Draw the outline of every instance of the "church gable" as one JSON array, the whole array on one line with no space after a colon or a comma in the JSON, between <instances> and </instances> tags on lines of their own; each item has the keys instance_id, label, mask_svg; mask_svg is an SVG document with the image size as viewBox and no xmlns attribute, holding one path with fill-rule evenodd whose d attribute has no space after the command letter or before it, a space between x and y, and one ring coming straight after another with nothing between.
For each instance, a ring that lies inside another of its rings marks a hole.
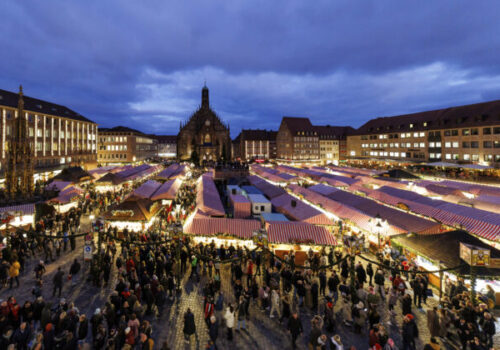
<instances>
[{"instance_id":1,"label":"church gable","mask_svg":"<svg viewBox=\"0 0 500 350\"><path fill-rule=\"evenodd\" d=\"M230 150L230 142L229 127L224 124L214 111L210 108L208 87L204 86L202 90L202 102L200 108L191 116L186 124L181 125L178 137L178 159L185 160L192 158L194 151L201 161L205 160L210 161L229 160L228 150Z\"/></svg>"}]
</instances>

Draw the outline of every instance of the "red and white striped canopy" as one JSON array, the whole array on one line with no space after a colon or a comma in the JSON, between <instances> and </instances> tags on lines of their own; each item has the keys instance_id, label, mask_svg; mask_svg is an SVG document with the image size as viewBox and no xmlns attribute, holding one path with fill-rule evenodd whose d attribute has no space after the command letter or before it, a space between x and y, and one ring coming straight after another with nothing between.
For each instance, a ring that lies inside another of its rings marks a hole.
<instances>
[{"instance_id":1,"label":"red and white striped canopy","mask_svg":"<svg viewBox=\"0 0 500 350\"><path fill-rule=\"evenodd\" d=\"M188 223L184 228L184 232L190 234L207 236L205 235L215 235L220 233L233 235L243 239L250 239L254 231L258 230L262 227L260 221L254 220L219 218L215 218L198 215L196 215L191 222Z\"/></svg>"},{"instance_id":2,"label":"red and white striped canopy","mask_svg":"<svg viewBox=\"0 0 500 350\"><path fill-rule=\"evenodd\" d=\"M266 225L267 229L269 242L276 243L283 243L287 244L291 243L312 241L317 245L336 245L337 243L334 235L330 233L323 227L306 223L290 222L271 222Z\"/></svg>"}]
</instances>

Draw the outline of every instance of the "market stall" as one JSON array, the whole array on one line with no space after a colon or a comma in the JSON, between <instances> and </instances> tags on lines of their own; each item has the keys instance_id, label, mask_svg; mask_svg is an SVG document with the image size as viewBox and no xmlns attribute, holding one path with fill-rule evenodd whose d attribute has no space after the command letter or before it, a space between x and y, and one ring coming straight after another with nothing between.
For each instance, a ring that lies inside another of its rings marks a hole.
<instances>
[{"instance_id":1,"label":"market stall","mask_svg":"<svg viewBox=\"0 0 500 350\"><path fill-rule=\"evenodd\" d=\"M55 209L60 213L65 213L69 211L69 210L78 206L78 199L83 194L83 190L75 186L71 186L66 188L62 191L58 193L58 196L50 199L45 202L48 204L54 205Z\"/></svg>"},{"instance_id":2,"label":"market stall","mask_svg":"<svg viewBox=\"0 0 500 350\"><path fill-rule=\"evenodd\" d=\"M455 282L459 276L465 276L470 280L465 282L470 284L471 268L470 264L464 262L460 257L460 244L472 245L489 251L489 261L484 261L482 266L474 266L474 272L477 276L477 290L486 294L486 285L489 285L496 292L496 304L500 306L500 250L494 248L486 244L479 239L462 230L457 230L438 235L427 235L423 236L411 235L393 236L391 240L393 246L399 248L404 255L409 259L414 260L419 268L428 271L436 271L445 268L458 268L452 271L444 272L444 278L448 277ZM439 274L429 274L429 281L438 288L440 287L440 278Z\"/></svg>"},{"instance_id":3,"label":"market stall","mask_svg":"<svg viewBox=\"0 0 500 350\"><path fill-rule=\"evenodd\" d=\"M20 227L28 225L32 225L34 222L35 208L35 204L24 204L20 205L10 206L4 207L0 207L0 228L1 230L5 229L9 226Z\"/></svg>"},{"instance_id":4,"label":"market stall","mask_svg":"<svg viewBox=\"0 0 500 350\"><path fill-rule=\"evenodd\" d=\"M332 225L332 219L329 218L323 213L293 196L287 193L277 197L273 198L271 201L273 206L277 211L286 215L296 221L305 222L312 224L321 225Z\"/></svg>"},{"instance_id":5,"label":"market stall","mask_svg":"<svg viewBox=\"0 0 500 350\"><path fill-rule=\"evenodd\" d=\"M148 199L136 199L132 200L126 200L123 202L112 206L107 212L103 214L103 218L107 226L116 227L119 231L123 231L126 227L129 231L138 232L143 231L150 227L155 217L160 211L163 208L159 202L155 202Z\"/></svg>"},{"instance_id":6,"label":"market stall","mask_svg":"<svg viewBox=\"0 0 500 350\"><path fill-rule=\"evenodd\" d=\"M205 214L216 217L225 215L225 211L223 205L216 187L211 175L207 173L207 174L202 175L198 181L197 190L196 207L202 210Z\"/></svg>"}]
</instances>

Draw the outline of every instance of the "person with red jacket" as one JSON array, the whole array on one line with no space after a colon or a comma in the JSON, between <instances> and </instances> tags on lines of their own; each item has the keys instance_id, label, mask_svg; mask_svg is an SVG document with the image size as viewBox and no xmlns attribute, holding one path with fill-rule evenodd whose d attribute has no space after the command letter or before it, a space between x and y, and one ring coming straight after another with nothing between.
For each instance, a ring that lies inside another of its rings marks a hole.
<instances>
[{"instance_id":1,"label":"person with red jacket","mask_svg":"<svg viewBox=\"0 0 500 350\"><path fill-rule=\"evenodd\" d=\"M205 321L206 322L208 327L210 326L210 318L213 314L214 316L215 309L215 305L214 305L212 297L208 296L205 303L204 313Z\"/></svg>"}]
</instances>

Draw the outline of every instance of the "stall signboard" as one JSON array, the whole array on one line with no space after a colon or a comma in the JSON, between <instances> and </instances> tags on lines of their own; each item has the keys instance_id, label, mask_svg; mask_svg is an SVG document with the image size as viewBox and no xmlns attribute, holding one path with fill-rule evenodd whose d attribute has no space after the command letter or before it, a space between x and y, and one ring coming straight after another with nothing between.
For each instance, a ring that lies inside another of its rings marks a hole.
<instances>
[{"instance_id":1,"label":"stall signboard","mask_svg":"<svg viewBox=\"0 0 500 350\"><path fill-rule=\"evenodd\" d=\"M460 243L459 254L460 258L468 264L472 266L490 266L490 250L475 246L462 243Z\"/></svg>"},{"instance_id":2,"label":"stall signboard","mask_svg":"<svg viewBox=\"0 0 500 350\"><path fill-rule=\"evenodd\" d=\"M84 259L85 261L89 261L92 260L92 246L90 245L84 245Z\"/></svg>"}]
</instances>

